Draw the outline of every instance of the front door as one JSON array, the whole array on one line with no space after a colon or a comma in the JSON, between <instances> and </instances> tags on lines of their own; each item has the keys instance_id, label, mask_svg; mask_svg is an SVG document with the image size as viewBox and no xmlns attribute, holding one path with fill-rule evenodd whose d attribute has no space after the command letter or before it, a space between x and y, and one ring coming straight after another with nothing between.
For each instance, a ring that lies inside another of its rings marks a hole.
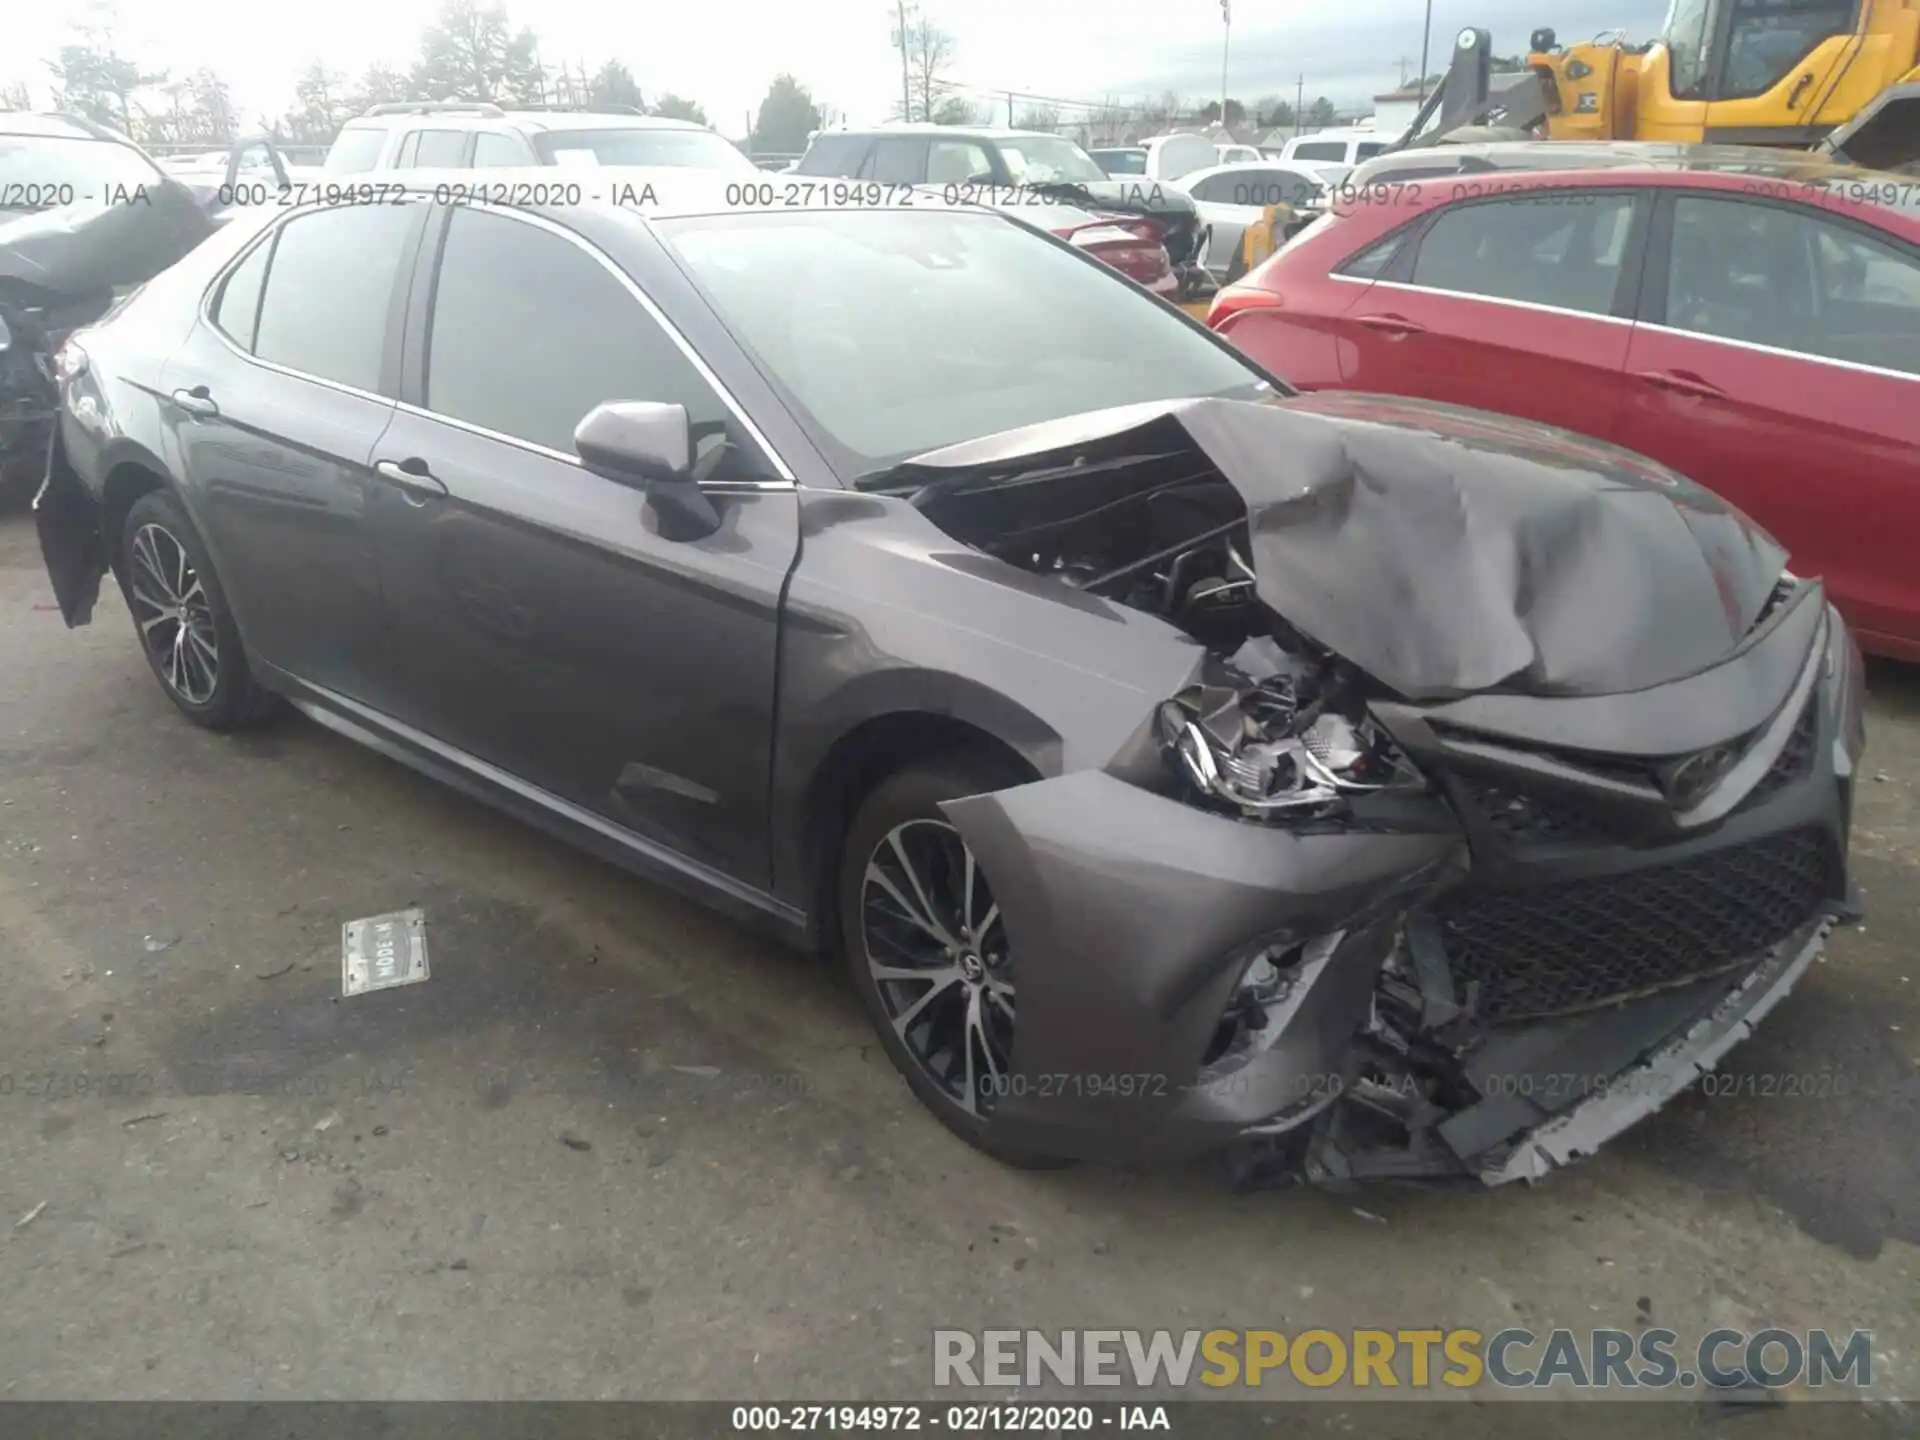
<instances>
[{"instance_id":1,"label":"front door","mask_svg":"<svg viewBox=\"0 0 1920 1440\"><path fill-rule=\"evenodd\" d=\"M383 474L371 511L394 650L395 718L553 794L750 883L767 879L766 810L780 597L800 543L795 490L627 277L571 231L506 212L457 207L441 213L447 226L431 289L423 364L376 456ZM684 404L693 423L702 478L723 519L717 533L693 541L665 539L642 493L584 470L573 452L573 428L596 404L617 399Z\"/></svg>"}]
</instances>

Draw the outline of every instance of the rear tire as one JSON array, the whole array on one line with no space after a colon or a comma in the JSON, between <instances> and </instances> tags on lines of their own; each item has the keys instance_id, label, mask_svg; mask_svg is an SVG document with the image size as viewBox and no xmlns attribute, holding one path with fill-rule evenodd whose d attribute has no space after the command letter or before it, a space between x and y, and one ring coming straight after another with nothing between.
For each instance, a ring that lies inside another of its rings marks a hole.
<instances>
[{"instance_id":1,"label":"rear tire","mask_svg":"<svg viewBox=\"0 0 1920 1440\"><path fill-rule=\"evenodd\" d=\"M275 709L275 698L253 678L228 602L202 540L180 500L167 490L155 490L139 497L130 508L119 539L120 569L141 648L170 701L191 721L212 730L230 730L259 722Z\"/></svg>"},{"instance_id":2,"label":"rear tire","mask_svg":"<svg viewBox=\"0 0 1920 1440\"><path fill-rule=\"evenodd\" d=\"M941 802L1008 787L1022 780L1007 763L975 753L958 752L910 765L884 780L863 800L848 829L840 865L838 891L841 953L884 1049L915 1095L953 1134L1005 1164L1034 1169L1054 1168L1071 1162L1005 1146L987 1138L998 1078L1008 1072L1014 1023L1014 970L987 878L939 807Z\"/></svg>"}]
</instances>

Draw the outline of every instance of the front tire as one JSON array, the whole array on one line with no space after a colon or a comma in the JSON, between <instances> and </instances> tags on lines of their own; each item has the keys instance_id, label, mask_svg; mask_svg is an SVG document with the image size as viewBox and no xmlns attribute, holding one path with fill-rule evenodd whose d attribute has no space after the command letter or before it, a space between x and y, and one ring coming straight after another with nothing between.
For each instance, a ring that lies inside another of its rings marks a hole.
<instances>
[{"instance_id":1,"label":"front tire","mask_svg":"<svg viewBox=\"0 0 1920 1440\"><path fill-rule=\"evenodd\" d=\"M911 766L889 777L868 795L849 826L841 862L838 894L842 952L849 974L887 1053L918 1099L959 1138L999 1160L1025 1168L1049 1168L1064 1161L1010 1148L988 1139L989 1121L1009 1071L1016 1014L1016 974L1004 927L984 872L940 808L940 803L1021 783L1006 763L962 752Z\"/></svg>"},{"instance_id":2,"label":"front tire","mask_svg":"<svg viewBox=\"0 0 1920 1440\"><path fill-rule=\"evenodd\" d=\"M192 721L209 729L228 730L255 723L271 711L273 698L253 679L228 602L203 542L180 500L167 490L155 490L142 496L131 506L120 535L120 568L141 648L168 698Z\"/></svg>"}]
</instances>

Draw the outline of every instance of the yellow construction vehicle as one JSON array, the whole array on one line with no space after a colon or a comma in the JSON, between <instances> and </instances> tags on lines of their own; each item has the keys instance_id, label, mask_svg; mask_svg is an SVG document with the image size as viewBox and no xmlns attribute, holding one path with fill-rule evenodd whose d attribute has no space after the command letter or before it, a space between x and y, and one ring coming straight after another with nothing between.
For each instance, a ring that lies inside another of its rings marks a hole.
<instances>
[{"instance_id":1,"label":"yellow construction vehicle","mask_svg":"<svg viewBox=\"0 0 1920 1440\"><path fill-rule=\"evenodd\" d=\"M1619 32L1561 48L1551 28L1533 31L1523 74L1495 87L1490 32L1471 28L1458 33L1449 69L1403 134L1344 183L1359 186L1386 164L1385 154L1430 146L1503 140L1656 141L1770 146L1821 151L1833 160L1875 170L1920 174L1920 0L1673 0L1659 39L1630 45ZM1300 223L1289 218L1279 225L1269 218L1248 227L1243 245L1247 270L1264 261Z\"/></svg>"},{"instance_id":2,"label":"yellow construction vehicle","mask_svg":"<svg viewBox=\"0 0 1920 1440\"><path fill-rule=\"evenodd\" d=\"M1631 46L1615 35L1558 48L1552 30L1534 32L1526 65L1543 82L1547 132L1552 139L1682 141L1814 148L1864 117L1879 134L1869 142L1855 129L1841 142L1850 159L1873 168L1895 168L1920 158L1920 0L1674 0L1660 37L1649 43Z\"/></svg>"},{"instance_id":3,"label":"yellow construction vehicle","mask_svg":"<svg viewBox=\"0 0 1920 1440\"><path fill-rule=\"evenodd\" d=\"M1837 159L1875 169L1900 170L1920 162L1920 0L1673 0L1662 34L1652 41L1631 45L1618 32L1562 48L1550 28L1533 32L1524 76L1497 93L1492 87L1490 34L1477 28L1460 32L1448 73L1396 147L1444 143L1461 129L1492 121L1510 133L1589 141L1635 140L1755 145L1829 151Z\"/></svg>"}]
</instances>

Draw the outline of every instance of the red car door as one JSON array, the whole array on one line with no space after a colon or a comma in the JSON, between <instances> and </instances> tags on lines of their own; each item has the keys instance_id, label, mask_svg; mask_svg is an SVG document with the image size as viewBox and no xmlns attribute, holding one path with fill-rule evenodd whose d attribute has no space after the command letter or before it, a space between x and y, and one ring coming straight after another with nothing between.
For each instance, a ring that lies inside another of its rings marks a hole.
<instances>
[{"instance_id":1,"label":"red car door","mask_svg":"<svg viewBox=\"0 0 1920 1440\"><path fill-rule=\"evenodd\" d=\"M1630 340L1621 442L1697 480L1746 512L1788 548L1795 573L1821 576L1867 648L1920 659L1920 564L1913 549L1920 532L1920 251L1859 221L1808 205L1717 190L1667 195L1655 225L1641 319Z\"/></svg>"},{"instance_id":2,"label":"red car door","mask_svg":"<svg viewBox=\"0 0 1920 1440\"><path fill-rule=\"evenodd\" d=\"M1634 220L1651 203L1623 190L1536 188L1491 199L1469 198L1446 206L1430 221L1409 257L1401 257L1342 318L1342 382L1347 388L1414 396L1513 414L1611 440L1623 396L1621 377L1627 351L1642 225Z\"/></svg>"}]
</instances>

